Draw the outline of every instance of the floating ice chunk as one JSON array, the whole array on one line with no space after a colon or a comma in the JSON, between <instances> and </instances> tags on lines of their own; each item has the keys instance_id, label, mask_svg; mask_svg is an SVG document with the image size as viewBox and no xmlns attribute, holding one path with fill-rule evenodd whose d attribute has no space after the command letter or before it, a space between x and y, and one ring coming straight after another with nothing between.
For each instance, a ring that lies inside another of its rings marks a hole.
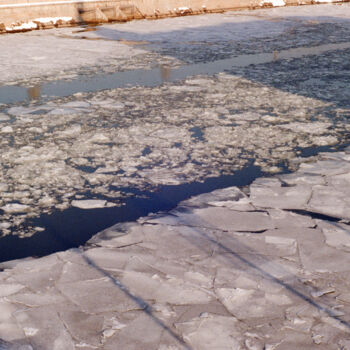
<instances>
[{"instance_id":1,"label":"floating ice chunk","mask_svg":"<svg viewBox=\"0 0 350 350\"><path fill-rule=\"evenodd\" d=\"M240 120L253 121L259 120L261 117L261 115L257 113L253 112L244 112L246 113L238 114L233 115L234 119Z\"/></svg>"},{"instance_id":2,"label":"floating ice chunk","mask_svg":"<svg viewBox=\"0 0 350 350\"><path fill-rule=\"evenodd\" d=\"M281 118L277 116L267 115L265 115L261 117L262 120L266 122L272 123L276 123L281 121Z\"/></svg>"},{"instance_id":3,"label":"floating ice chunk","mask_svg":"<svg viewBox=\"0 0 350 350\"><path fill-rule=\"evenodd\" d=\"M123 109L125 106L126 105L120 102L116 102L115 100L111 99L106 99L104 100L95 101L91 101L89 102L93 105L100 106L104 108L111 109Z\"/></svg>"},{"instance_id":4,"label":"floating ice chunk","mask_svg":"<svg viewBox=\"0 0 350 350\"><path fill-rule=\"evenodd\" d=\"M101 143L101 144L105 143L109 143L110 141L110 139L108 137L101 133L98 133L96 134L89 140L93 143Z\"/></svg>"},{"instance_id":5,"label":"floating ice chunk","mask_svg":"<svg viewBox=\"0 0 350 350\"><path fill-rule=\"evenodd\" d=\"M7 127L3 127L1 130L2 133L13 133L13 128L10 126L5 126Z\"/></svg>"},{"instance_id":6,"label":"floating ice chunk","mask_svg":"<svg viewBox=\"0 0 350 350\"><path fill-rule=\"evenodd\" d=\"M0 122L6 121L10 120L10 117L5 114L0 113Z\"/></svg>"},{"instance_id":7,"label":"floating ice chunk","mask_svg":"<svg viewBox=\"0 0 350 350\"><path fill-rule=\"evenodd\" d=\"M122 103L118 103L118 102L116 103L105 104L104 103L103 108L112 109L114 109L119 110L124 109L125 105Z\"/></svg>"},{"instance_id":8,"label":"floating ice chunk","mask_svg":"<svg viewBox=\"0 0 350 350\"><path fill-rule=\"evenodd\" d=\"M8 114L16 116L24 115L28 114L32 112L32 110L31 108L21 107L11 107L13 108L9 108L7 111Z\"/></svg>"},{"instance_id":9,"label":"floating ice chunk","mask_svg":"<svg viewBox=\"0 0 350 350\"><path fill-rule=\"evenodd\" d=\"M81 113L81 110L77 109L69 108L56 108L49 112L48 115L70 115L77 114Z\"/></svg>"},{"instance_id":10,"label":"floating ice chunk","mask_svg":"<svg viewBox=\"0 0 350 350\"><path fill-rule=\"evenodd\" d=\"M309 123L293 122L295 123L290 123L282 125L279 127L286 129L298 132L303 132L311 134L322 134L326 132L332 125L331 123L315 122Z\"/></svg>"},{"instance_id":11,"label":"floating ice chunk","mask_svg":"<svg viewBox=\"0 0 350 350\"><path fill-rule=\"evenodd\" d=\"M170 88L172 92L196 92L200 91L204 89L204 87L198 86L188 86L185 85L181 86L173 86Z\"/></svg>"},{"instance_id":12,"label":"floating ice chunk","mask_svg":"<svg viewBox=\"0 0 350 350\"><path fill-rule=\"evenodd\" d=\"M36 127L32 127L28 129L29 132L38 133L42 133L43 131L43 129Z\"/></svg>"},{"instance_id":13,"label":"floating ice chunk","mask_svg":"<svg viewBox=\"0 0 350 350\"><path fill-rule=\"evenodd\" d=\"M2 207L0 207L0 209L1 209L7 213L22 213L27 211L31 208L27 205L16 203L9 203Z\"/></svg>"},{"instance_id":14,"label":"floating ice chunk","mask_svg":"<svg viewBox=\"0 0 350 350\"><path fill-rule=\"evenodd\" d=\"M47 196L46 196L42 198L41 198L38 203L41 206L45 207L49 207L53 205L54 205L55 201L55 199L51 197Z\"/></svg>"},{"instance_id":15,"label":"floating ice chunk","mask_svg":"<svg viewBox=\"0 0 350 350\"><path fill-rule=\"evenodd\" d=\"M329 135L327 136L323 136L315 137L313 140L314 144L322 146L333 145L338 143L338 138L334 136Z\"/></svg>"},{"instance_id":16,"label":"floating ice chunk","mask_svg":"<svg viewBox=\"0 0 350 350\"><path fill-rule=\"evenodd\" d=\"M211 81L208 79L203 78L199 78L195 79L196 78L186 79L186 84L193 85L206 85L210 83Z\"/></svg>"},{"instance_id":17,"label":"floating ice chunk","mask_svg":"<svg viewBox=\"0 0 350 350\"><path fill-rule=\"evenodd\" d=\"M117 172L121 169L117 167L101 167L96 170L96 173L101 174L112 173Z\"/></svg>"},{"instance_id":18,"label":"floating ice chunk","mask_svg":"<svg viewBox=\"0 0 350 350\"><path fill-rule=\"evenodd\" d=\"M89 108L91 106L90 103L83 101L72 101L67 103L66 103L61 106L62 107L67 108L65 107L72 108Z\"/></svg>"},{"instance_id":19,"label":"floating ice chunk","mask_svg":"<svg viewBox=\"0 0 350 350\"><path fill-rule=\"evenodd\" d=\"M76 136L76 135L81 133L81 126L79 125L73 125L73 126L61 132L60 132L59 136L61 137L72 136Z\"/></svg>"},{"instance_id":20,"label":"floating ice chunk","mask_svg":"<svg viewBox=\"0 0 350 350\"><path fill-rule=\"evenodd\" d=\"M106 207L107 203L107 201L105 200L73 200L71 203L72 206L75 207L82 209L91 209L102 208Z\"/></svg>"},{"instance_id":21,"label":"floating ice chunk","mask_svg":"<svg viewBox=\"0 0 350 350\"><path fill-rule=\"evenodd\" d=\"M0 192L6 192L8 189L8 185L5 183L0 183Z\"/></svg>"},{"instance_id":22,"label":"floating ice chunk","mask_svg":"<svg viewBox=\"0 0 350 350\"><path fill-rule=\"evenodd\" d=\"M11 223L7 222L0 222L0 229L7 229L11 227Z\"/></svg>"}]
</instances>

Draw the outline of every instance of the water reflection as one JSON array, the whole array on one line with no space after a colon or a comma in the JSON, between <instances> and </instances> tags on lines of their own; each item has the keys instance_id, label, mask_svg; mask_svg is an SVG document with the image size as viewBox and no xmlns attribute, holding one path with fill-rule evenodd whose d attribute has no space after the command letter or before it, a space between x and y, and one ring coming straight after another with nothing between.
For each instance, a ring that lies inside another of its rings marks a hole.
<instances>
[{"instance_id":1,"label":"water reflection","mask_svg":"<svg viewBox=\"0 0 350 350\"><path fill-rule=\"evenodd\" d=\"M41 86L39 85L35 85L35 86L28 88L27 91L28 99L31 100L39 100L41 96Z\"/></svg>"},{"instance_id":2,"label":"water reflection","mask_svg":"<svg viewBox=\"0 0 350 350\"><path fill-rule=\"evenodd\" d=\"M273 53L273 59L275 62L278 58L278 51L274 50Z\"/></svg>"},{"instance_id":3,"label":"water reflection","mask_svg":"<svg viewBox=\"0 0 350 350\"><path fill-rule=\"evenodd\" d=\"M350 42L328 44L312 47L301 47L278 51L256 54L247 54L211 62L207 62L187 65L172 69L166 66L162 66L149 70L138 69L136 70L124 71L108 74L98 74L89 78L79 79L75 79L71 81L59 80L54 82L50 82L27 89L17 86L0 86L0 103L11 103L23 101L28 99L31 100L39 99L43 93L47 97L63 97L72 95L78 92L94 92L103 90L120 88L140 85L145 86L157 86L165 82L173 82L188 78L189 76L202 75L213 75L227 70L231 70L235 67L246 67L250 65L255 65L269 63L274 61L295 58L301 58L305 56L316 55L320 55L329 51L342 50L350 49Z\"/></svg>"},{"instance_id":4,"label":"water reflection","mask_svg":"<svg viewBox=\"0 0 350 350\"><path fill-rule=\"evenodd\" d=\"M166 66L161 66L160 69L161 76L162 80L162 82L166 82L171 80L171 68Z\"/></svg>"}]
</instances>

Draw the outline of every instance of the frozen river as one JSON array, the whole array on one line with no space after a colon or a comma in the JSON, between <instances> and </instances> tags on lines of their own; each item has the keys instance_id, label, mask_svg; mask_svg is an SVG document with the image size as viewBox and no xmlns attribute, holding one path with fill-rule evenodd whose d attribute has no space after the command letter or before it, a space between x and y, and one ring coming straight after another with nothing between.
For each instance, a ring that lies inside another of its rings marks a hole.
<instances>
[{"instance_id":1,"label":"frozen river","mask_svg":"<svg viewBox=\"0 0 350 350\"><path fill-rule=\"evenodd\" d=\"M233 185L244 186L261 175L293 171L302 162L322 151L339 150L349 145L350 115L350 5L343 4L240 12L105 25L94 28L68 28L1 36L0 113L0 230L0 257L4 260L33 255L42 255L82 244L94 234L120 221L134 220L147 213L174 208L178 202L193 195Z\"/></svg>"}]
</instances>

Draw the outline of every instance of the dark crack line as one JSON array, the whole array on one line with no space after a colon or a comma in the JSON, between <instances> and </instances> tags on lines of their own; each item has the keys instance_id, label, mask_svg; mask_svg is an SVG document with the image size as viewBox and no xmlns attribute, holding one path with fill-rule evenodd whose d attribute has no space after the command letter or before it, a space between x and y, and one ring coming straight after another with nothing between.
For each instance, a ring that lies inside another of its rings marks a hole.
<instances>
[{"instance_id":1,"label":"dark crack line","mask_svg":"<svg viewBox=\"0 0 350 350\"><path fill-rule=\"evenodd\" d=\"M284 209L287 211L295 213L301 215L310 217L313 219L317 219L334 222L340 222L345 219L338 217L332 216L325 214L320 213L307 210L297 209Z\"/></svg>"}]
</instances>

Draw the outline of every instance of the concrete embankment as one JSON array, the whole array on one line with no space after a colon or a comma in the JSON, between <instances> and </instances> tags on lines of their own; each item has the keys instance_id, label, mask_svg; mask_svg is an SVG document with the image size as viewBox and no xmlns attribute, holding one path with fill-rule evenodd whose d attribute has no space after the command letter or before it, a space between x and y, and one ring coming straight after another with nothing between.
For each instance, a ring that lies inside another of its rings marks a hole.
<instances>
[{"instance_id":1,"label":"concrete embankment","mask_svg":"<svg viewBox=\"0 0 350 350\"><path fill-rule=\"evenodd\" d=\"M226 10L251 9L266 7L275 7L295 5L302 5L326 2L343 2L347 1L299 0L217 0L213 1L201 0L167 0L165 1L155 0L49 0L0 0L0 33L25 31L34 29L49 28L56 26L63 26L72 25L80 23L101 23L113 21L125 21L144 18L151 19L166 17L189 15L212 12L221 12Z\"/></svg>"},{"instance_id":2,"label":"concrete embankment","mask_svg":"<svg viewBox=\"0 0 350 350\"><path fill-rule=\"evenodd\" d=\"M0 348L29 350L48 349L60 350L89 349L113 350L117 349L198 350L226 349L245 350L319 349L323 350L350 349L349 324L350 300L349 286L350 240L350 148L343 152L322 154L318 162L302 164L296 173L259 179L243 191L236 186L197 196L183 202L170 213L151 215L130 223L118 224L93 237L83 249L68 250L39 259L16 261L1 264L0 283Z\"/></svg>"}]
</instances>

